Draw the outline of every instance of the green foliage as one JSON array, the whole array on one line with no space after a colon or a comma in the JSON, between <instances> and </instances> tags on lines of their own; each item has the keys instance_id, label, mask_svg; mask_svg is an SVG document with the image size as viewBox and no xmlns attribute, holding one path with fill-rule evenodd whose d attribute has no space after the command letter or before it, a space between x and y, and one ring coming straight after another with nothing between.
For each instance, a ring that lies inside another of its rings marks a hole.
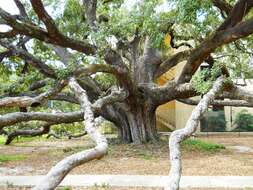
<instances>
[{"instance_id":1,"label":"green foliage","mask_svg":"<svg viewBox=\"0 0 253 190\"><path fill-rule=\"evenodd\" d=\"M203 14L207 11L212 7L212 2L209 0L175 0L176 3L177 1L178 15L178 20L192 23L192 22L196 22L197 18Z\"/></svg>"},{"instance_id":2,"label":"green foliage","mask_svg":"<svg viewBox=\"0 0 253 190\"><path fill-rule=\"evenodd\" d=\"M204 69L204 70L198 72L194 75L192 79L193 83L193 86L195 90L199 93L204 94L212 87L213 81L209 80L206 81L207 76L211 75L210 74L210 71L208 69Z\"/></svg>"},{"instance_id":3,"label":"green foliage","mask_svg":"<svg viewBox=\"0 0 253 190\"><path fill-rule=\"evenodd\" d=\"M204 94L208 92L213 85L214 82L217 78L219 76L223 73L221 73L221 69L223 66L223 64L214 64L212 68L210 69L204 68L206 69L201 70L198 72L196 72L192 79L193 86L196 91L201 94Z\"/></svg>"},{"instance_id":4,"label":"green foliage","mask_svg":"<svg viewBox=\"0 0 253 190\"><path fill-rule=\"evenodd\" d=\"M63 136L66 131L72 134L79 134L83 132L83 123L74 123L70 124L63 124L52 126L54 127L50 128L56 132L56 134L61 135Z\"/></svg>"},{"instance_id":5,"label":"green foliage","mask_svg":"<svg viewBox=\"0 0 253 190\"><path fill-rule=\"evenodd\" d=\"M57 21L62 32L69 36L74 37L78 39L85 39L83 38L88 35L89 29L85 21L84 10L84 8L80 5L79 0L67 0L65 4L63 13L62 15Z\"/></svg>"},{"instance_id":6,"label":"green foliage","mask_svg":"<svg viewBox=\"0 0 253 190\"><path fill-rule=\"evenodd\" d=\"M18 161L26 159L26 156L22 155L0 155L0 164L5 162L14 161Z\"/></svg>"},{"instance_id":7,"label":"green foliage","mask_svg":"<svg viewBox=\"0 0 253 190\"><path fill-rule=\"evenodd\" d=\"M234 123L237 127L237 128L233 130L235 131L245 131L245 132L249 131L253 131L253 115L249 113L248 112L247 110L244 110L240 111L240 112L236 114L236 117Z\"/></svg>"},{"instance_id":8,"label":"green foliage","mask_svg":"<svg viewBox=\"0 0 253 190\"><path fill-rule=\"evenodd\" d=\"M0 145L3 145L5 143L6 139L6 137L2 135L0 135Z\"/></svg>"},{"instance_id":9,"label":"green foliage","mask_svg":"<svg viewBox=\"0 0 253 190\"><path fill-rule=\"evenodd\" d=\"M102 74L97 74L95 78L95 79L102 88L102 89L106 90L110 88L112 86L117 84L117 80L116 79L113 75L107 74L100 73Z\"/></svg>"},{"instance_id":10,"label":"green foliage","mask_svg":"<svg viewBox=\"0 0 253 190\"><path fill-rule=\"evenodd\" d=\"M163 22L164 17L160 17L160 15L155 11L155 7L162 2L158 0L151 0L144 3L136 3L131 9L127 9L125 6L117 7L110 8L107 3L106 5L101 4L98 8L98 14L105 15L109 17L109 21L100 23L99 30L95 32L91 32L91 38L98 46L101 51L105 50L110 44L109 38L114 36L117 40L122 42L127 43L133 39L133 38L137 31L139 36L143 37L148 35L152 41L153 46L160 47L164 37L163 33L160 29Z\"/></svg>"},{"instance_id":11,"label":"green foliage","mask_svg":"<svg viewBox=\"0 0 253 190\"><path fill-rule=\"evenodd\" d=\"M206 142L196 139L185 139L181 144L182 148L183 148L188 151L192 151L205 152L209 152L213 153L219 151L226 148L225 147L225 146L220 144L210 143L211 142Z\"/></svg>"},{"instance_id":12,"label":"green foliage","mask_svg":"<svg viewBox=\"0 0 253 190\"><path fill-rule=\"evenodd\" d=\"M45 62L47 62L49 60L53 60L57 59L57 57L49 47L42 42L37 40L34 40L33 47L34 54L39 58Z\"/></svg>"}]
</instances>

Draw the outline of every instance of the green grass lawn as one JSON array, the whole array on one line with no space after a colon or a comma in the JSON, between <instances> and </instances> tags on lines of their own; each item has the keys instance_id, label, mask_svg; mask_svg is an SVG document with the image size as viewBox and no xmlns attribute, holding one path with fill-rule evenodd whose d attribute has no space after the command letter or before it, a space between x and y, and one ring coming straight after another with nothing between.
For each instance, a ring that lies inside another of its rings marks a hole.
<instances>
[{"instance_id":1,"label":"green grass lawn","mask_svg":"<svg viewBox=\"0 0 253 190\"><path fill-rule=\"evenodd\" d=\"M221 144L212 143L203 141L196 139L186 139L181 143L181 147L185 150L189 151L193 151L208 152L215 152L219 151L226 148L225 147L225 146Z\"/></svg>"},{"instance_id":2,"label":"green grass lawn","mask_svg":"<svg viewBox=\"0 0 253 190\"><path fill-rule=\"evenodd\" d=\"M26 159L26 156L22 155L0 155L0 164L5 162L14 161L18 161Z\"/></svg>"},{"instance_id":3,"label":"green grass lawn","mask_svg":"<svg viewBox=\"0 0 253 190\"><path fill-rule=\"evenodd\" d=\"M15 142L22 143L26 142L39 141L50 141L50 139L47 139L46 136L41 136L37 137L19 137L14 139L11 143L12 144L17 143ZM4 135L0 135L0 145L4 145L6 140L6 137Z\"/></svg>"}]
</instances>

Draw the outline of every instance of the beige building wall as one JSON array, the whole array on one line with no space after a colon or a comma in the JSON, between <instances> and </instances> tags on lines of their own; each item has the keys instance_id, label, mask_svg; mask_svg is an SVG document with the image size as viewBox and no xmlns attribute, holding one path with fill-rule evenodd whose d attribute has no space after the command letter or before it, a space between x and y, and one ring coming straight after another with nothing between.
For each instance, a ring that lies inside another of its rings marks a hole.
<instances>
[{"instance_id":1,"label":"beige building wall","mask_svg":"<svg viewBox=\"0 0 253 190\"><path fill-rule=\"evenodd\" d=\"M171 101L158 107L156 111L157 125L158 131L163 131L163 132L167 131L171 131L175 129L175 124L176 120L175 113L176 110L175 105L175 101ZM158 79L157 83L161 86L165 84L168 81L173 79L175 75L176 70L173 68Z\"/></svg>"},{"instance_id":2,"label":"beige building wall","mask_svg":"<svg viewBox=\"0 0 253 190\"><path fill-rule=\"evenodd\" d=\"M186 123L191 115L192 112L195 106L193 106L181 103L177 101L176 102L176 128L179 129L185 127ZM182 62L178 64L176 68L176 79L179 76L182 71L183 67L185 64L185 62ZM199 129L201 127L198 127L198 131Z\"/></svg>"},{"instance_id":3,"label":"beige building wall","mask_svg":"<svg viewBox=\"0 0 253 190\"><path fill-rule=\"evenodd\" d=\"M158 107L156 114L157 116L157 122L158 130L161 131L167 131L181 128L185 127L187 121L191 115L192 112L195 106L188 105L181 103L177 101L172 101L170 102L165 104ZM224 110L225 111L226 127L227 131L230 131L234 129L234 125L233 124L237 113L238 113L244 109L245 109L250 113L253 115L253 108L235 107L225 107ZM181 62L183 63L180 63L170 71L161 76L157 82L161 86L165 84L168 80L176 79L180 74L184 65L185 65L185 62ZM249 80L246 80L246 87L242 87L242 88L246 88L252 90L253 92L253 79ZM239 82L240 84L240 80L236 79L238 80L234 82ZM200 131L200 126L199 124L198 131Z\"/></svg>"}]
</instances>

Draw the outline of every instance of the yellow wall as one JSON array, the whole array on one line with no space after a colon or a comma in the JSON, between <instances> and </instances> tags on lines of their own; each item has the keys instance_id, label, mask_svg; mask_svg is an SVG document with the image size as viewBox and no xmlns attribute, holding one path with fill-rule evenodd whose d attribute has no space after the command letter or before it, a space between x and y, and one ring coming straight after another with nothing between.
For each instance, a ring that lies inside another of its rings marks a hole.
<instances>
[{"instance_id":1,"label":"yellow wall","mask_svg":"<svg viewBox=\"0 0 253 190\"><path fill-rule=\"evenodd\" d=\"M158 107L156 111L157 119L157 126L159 131L166 131L173 130L175 127L175 101L171 101ZM172 80L174 78L175 74L175 69L176 68L172 69L171 70L160 77L157 82L160 86L164 85L168 80Z\"/></svg>"},{"instance_id":2,"label":"yellow wall","mask_svg":"<svg viewBox=\"0 0 253 190\"><path fill-rule=\"evenodd\" d=\"M191 114L193 109L194 109L194 106L190 106L179 102L177 101L172 101L170 102L165 104L158 107L156 114L157 114L157 123L158 129L164 131L164 122L159 122L159 118L160 118L164 121L165 121L169 124L170 128L174 129L177 128L177 129L185 127L185 125ZM180 74L186 62L182 62L158 79L158 84L162 86L163 85L169 80L171 80L178 77Z\"/></svg>"}]
</instances>

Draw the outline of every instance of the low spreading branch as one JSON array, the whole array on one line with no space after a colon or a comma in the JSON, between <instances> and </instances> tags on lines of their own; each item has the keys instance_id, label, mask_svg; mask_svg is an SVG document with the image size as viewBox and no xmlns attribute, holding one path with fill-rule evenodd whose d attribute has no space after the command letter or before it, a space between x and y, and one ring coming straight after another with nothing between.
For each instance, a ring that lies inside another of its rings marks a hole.
<instances>
[{"instance_id":1,"label":"low spreading branch","mask_svg":"<svg viewBox=\"0 0 253 190\"><path fill-rule=\"evenodd\" d=\"M67 123L78 122L83 121L83 112L79 112L61 113L50 113L32 112L18 112L14 113L10 113L0 116L0 129L7 126L13 125L17 123L31 121L35 120L40 121L50 122L59 123Z\"/></svg>"},{"instance_id":2,"label":"low spreading branch","mask_svg":"<svg viewBox=\"0 0 253 190\"><path fill-rule=\"evenodd\" d=\"M207 93L195 108L192 113L186 124L185 128L176 130L172 132L172 133L169 140L170 156L171 165L169 186L164 189L173 190L178 190L179 188L179 184L181 176L181 170L182 172L181 165L181 160L180 143L184 140L192 135L196 130L201 117L207 110L209 105L211 101L212 102L216 95L221 91L224 84L224 78L220 76L214 84L211 90Z\"/></svg>"},{"instance_id":3,"label":"low spreading branch","mask_svg":"<svg viewBox=\"0 0 253 190\"><path fill-rule=\"evenodd\" d=\"M44 124L40 129L28 129L22 130L20 129L15 131L8 134L7 133L7 138L5 144L5 145L9 145L16 137L21 136L32 136L32 137L36 136L40 136L44 134L46 134L50 131L50 127L54 124L52 123L48 123Z\"/></svg>"},{"instance_id":4,"label":"low spreading branch","mask_svg":"<svg viewBox=\"0 0 253 190\"><path fill-rule=\"evenodd\" d=\"M0 99L0 108L7 107L26 107L30 106L33 107L41 105L45 102L47 101L58 94L67 84L67 82L63 80L62 80L58 82L55 87L37 96L33 97L28 96L12 97L8 97Z\"/></svg>"},{"instance_id":5,"label":"low spreading branch","mask_svg":"<svg viewBox=\"0 0 253 190\"><path fill-rule=\"evenodd\" d=\"M127 98L128 94L129 93L127 93L121 89L119 90L112 90L111 94L107 95L109 96L102 97L93 103L92 108L96 110L101 110L102 108L103 107L109 104L112 104L116 102L121 102L125 100Z\"/></svg>"},{"instance_id":6,"label":"low spreading branch","mask_svg":"<svg viewBox=\"0 0 253 190\"><path fill-rule=\"evenodd\" d=\"M253 107L253 103L252 102L248 102L243 100L213 100L210 104L210 105L217 106L225 106L242 107ZM176 101L178 101L185 104L190 105L198 105L198 104L200 101L201 100L185 99L179 99Z\"/></svg>"},{"instance_id":7,"label":"low spreading branch","mask_svg":"<svg viewBox=\"0 0 253 190\"><path fill-rule=\"evenodd\" d=\"M36 190L42 190L55 189L70 171L77 166L94 159L98 159L102 157L106 154L108 145L106 139L98 130L95 126L95 121L94 116L91 105L92 105L87 96L86 91L82 89L74 78L71 78L69 84L69 85L79 101L81 106L81 108L84 113L85 129L91 138L96 144L96 147L94 148L77 153L65 158L53 167L41 182L33 189Z\"/></svg>"}]
</instances>

